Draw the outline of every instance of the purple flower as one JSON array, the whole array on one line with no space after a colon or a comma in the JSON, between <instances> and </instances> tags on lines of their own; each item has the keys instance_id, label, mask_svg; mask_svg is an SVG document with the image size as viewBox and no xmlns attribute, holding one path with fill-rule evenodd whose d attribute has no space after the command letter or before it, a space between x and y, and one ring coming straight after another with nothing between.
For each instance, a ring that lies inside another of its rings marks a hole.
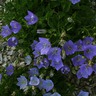
<instances>
[{"instance_id":1,"label":"purple flower","mask_svg":"<svg viewBox=\"0 0 96 96\"><path fill-rule=\"evenodd\" d=\"M70 40L64 44L64 48L66 55L70 55L75 53L76 50L77 52L77 46Z\"/></svg>"},{"instance_id":2,"label":"purple flower","mask_svg":"<svg viewBox=\"0 0 96 96\"><path fill-rule=\"evenodd\" d=\"M34 66L37 66L40 70L40 68L44 67L43 63L44 65L42 56L40 56L35 59L34 60Z\"/></svg>"},{"instance_id":3,"label":"purple flower","mask_svg":"<svg viewBox=\"0 0 96 96\"><path fill-rule=\"evenodd\" d=\"M38 42L39 41L34 40L32 44L31 45L32 50L35 50L35 47Z\"/></svg>"},{"instance_id":4,"label":"purple flower","mask_svg":"<svg viewBox=\"0 0 96 96\"><path fill-rule=\"evenodd\" d=\"M31 77L30 78L29 85L36 86L40 83L39 79L35 76Z\"/></svg>"},{"instance_id":5,"label":"purple flower","mask_svg":"<svg viewBox=\"0 0 96 96\"><path fill-rule=\"evenodd\" d=\"M69 0L73 3L71 4L75 4L81 1L79 0Z\"/></svg>"},{"instance_id":6,"label":"purple flower","mask_svg":"<svg viewBox=\"0 0 96 96\"><path fill-rule=\"evenodd\" d=\"M46 69L49 65L49 63L48 59L44 58L43 60L43 64Z\"/></svg>"},{"instance_id":7,"label":"purple flower","mask_svg":"<svg viewBox=\"0 0 96 96\"><path fill-rule=\"evenodd\" d=\"M6 67L6 74L10 76L14 73L14 69L13 65L8 65L10 66Z\"/></svg>"},{"instance_id":8,"label":"purple flower","mask_svg":"<svg viewBox=\"0 0 96 96\"><path fill-rule=\"evenodd\" d=\"M8 40L8 46L12 47L17 45L18 43L18 41L16 37L10 37Z\"/></svg>"},{"instance_id":9,"label":"purple flower","mask_svg":"<svg viewBox=\"0 0 96 96\"><path fill-rule=\"evenodd\" d=\"M39 78L39 82L40 81L39 85L36 86L41 90L42 88L43 90L43 84L45 80L41 78Z\"/></svg>"},{"instance_id":10,"label":"purple flower","mask_svg":"<svg viewBox=\"0 0 96 96\"><path fill-rule=\"evenodd\" d=\"M60 68L62 69L60 69L63 75L64 74L68 74L70 72L70 68L66 65L62 65L64 66Z\"/></svg>"},{"instance_id":11,"label":"purple flower","mask_svg":"<svg viewBox=\"0 0 96 96\"><path fill-rule=\"evenodd\" d=\"M15 34L19 32L21 28L21 24L14 20L10 22L10 25L13 33L15 33Z\"/></svg>"},{"instance_id":12,"label":"purple flower","mask_svg":"<svg viewBox=\"0 0 96 96\"><path fill-rule=\"evenodd\" d=\"M54 67L57 71L62 67L63 67L63 63L62 60L58 61L58 62L54 60L52 60L52 62L50 66Z\"/></svg>"},{"instance_id":13,"label":"purple flower","mask_svg":"<svg viewBox=\"0 0 96 96\"><path fill-rule=\"evenodd\" d=\"M51 95L49 96L61 96L59 93L55 92Z\"/></svg>"},{"instance_id":14,"label":"purple flower","mask_svg":"<svg viewBox=\"0 0 96 96\"><path fill-rule=\"evenodd\" d=\"M91 60L96 54L96 46L92 45L91 45L87 46L87 47L84 51L84 55L89 59Z\"/></svg>"},{"instance_id":15,"label":"purple flower","mask_svg":"<svg viewBox=\"0 0 96 96\"><path fill-rule=\"evenodd\" d=\"M31 11L27 11L28 13L28 15L23 18L27 21L28 26L29 25L32 25L36 23L38 21L38 17L33 13Z\"/></svg>"},{"instance_id":16,"label":"purple flower","mask_svg":"<svg viewBox=\"0 0 96 96\"><path fill-rule=\"evenodd\" d=\"M54 60L58 62L61 60L61 49L57 47L53 47L55 48L50 48L50 50L48 52L48 59L50 60Z\"/></svg>"},{"instance_id":17,"label":"purple flower","mask_svg":"<svg viewBox=\"0 0 96 96\"><path fill-rule=\"evenodd\" d=\"M42 56L43 55L45 54L46 55L51 47L51 45L48 39L44 38L39 38L40 42L37 43L35 47L35 49L39 49Z\"/></svg>"},{"instance_id":18,"label":"purple flower","mask_svg":"<svg viewBox=\"0 0 96 96\"><path fill-rule=\"evenodd\" d=\"M30 71L28 71L30 77L34 76L35 75L39 75L39 72L37 68L35 67L33 68L31 68Z\"/></svg>"},{"instance_id":19,"label":"purple flower","mask_svg":"<svg viewBox=\"0 0 96 96\"><path fill-rule=\"evenodd\" d=\"M81 70L78 70L76 74L78 79L81 79L82 77ZM88 79L88 74L87 77Z\"/></svg>"},{"instance_id":20,"label":"purple flower","mask_svg":"<svg viewBox=\"0 0 96 96\"><path fill-rule=\"evenodd\" d=\"M33 51L34 56L35 58L41 55L40 49L36 48L35 47L35 51Z\"/></svg>"},{"instance_id":21,"label":"purple flower","mask_svg":"<svg viewBox=\"0 0 96 96\"><path fill-rule=\"evenodd\" d=\"M17 86L20 86L20 89L25 89L27 85L28 81L27 83L27 80L25 76L19 76L21 77L17 78L18 81Z\"/></svg>"},{"instance_id":22,"label":"purple flower","mask_svg":"<svg viewBox=\"0 0 96 96\"><path fill-rule=\"evenodd\" d=\"M47 92L53 89L54 85L52 81L52 80L47 79L47 81L46 79L43 83L43 88L46 89L46 93Z\"/></svg>"},{"instance_id":23,"label":"purple flower","mask_svg":"<svg viewBox=\"0 0 96 96\"><path fill-rule=\"evenodd\" d=\"M89 92L83 91L81 90L77 96L89 96Z\"/></svg>"},{"instance_id":24,"label":"purple flower","mask_svg":"<svg viewBox=\"0 0 96 96\"><path fill-rule=\"evenodd\" d=\"M2 74L0 74L0 82L2 78Z\"/></svg>"},{"instance_id":25,"label":"purple flower","mask_svg":"<svg viewBox=\"0 0 96 96\"><path fill-rule=\"evenodd\" d=\"M95 38L90 37L86 37L85 39L84 37L83 44L84 46L91 45L94 39Z\"/></svg>"},{"instance_id":26,"label":"purple flower","mask_svg":"<svg viewBox=\"0 0 96 96\"><path fill-rule=\"evenodd\" d=\"M30 55L28 55L25 57L25 61L26 65L29 65L32 61L32 59Z\"/></svg>"},{"instance_id":27,"label":"purple flower","mask_svg":"<svg viewBox=\"0 0 96 96\"><path fill-rule=\"evenodd\" d=\"M79 66L85 63L86 59L81 55L78 55L76 56L71 59L73 63L74 66Z\"/></svg>"},{"instance_id":28,"label":"purple flower","mask_svg":"<svg viewBox=\"0 0 96 96\"><path fill-rule=\"evenodd\" d=\"M49 62L48 59L44 58L41 56L40 56L35 59L34 60L34 66L37 66L39 69L43 67L46 68L49 66Z\"/></svg>"},{"instance_id":29,"label":"purple flower","mask_svg":"<svg viewBox=\"0 0 96 96\"><path fill-rule=\"evenodd\" d=\"M50 93L46 93L42 95L44 96L51 96L52 93L48 92Z\"/></svg>"},{"instance_id":30,"label":"purple flower","mask_svg":"<svg viewBox=\"0 0 96 96\"><path fill-rule=\"evenodd\" d=\"M91 75L93 71L92 67L86 64L82 64L84 65L80 66L80 68L77 73L77 75L78 79L82 77L85 78L89 78L87 77ZM80 76L79 77L79 75L80 75Z\"/></svg>"},{"instance_id":31,"label":"purple flower","mask_svg":"<svg viewBox=\"0 0 96 96\"><path fill-rule=\"evenodd\" d=\"M75 51L84 51L84 48L82 40L78 40L75 44L77 45L77 50Z\"/></svg>"},{"instance_id":32,"label":"purple flower","mask_svg":"<svg viewBox=\"0 0 96 96\"><path fill-rule=\"evenodd\" d=\"M12 32L9 27L8 25L4 25L6 26L2 26L1 35L3 38L4 38L12 34Z\"/></svg>"},{"instance_id":33,"label":"purple flower","mask_svg":"<svg viewBox=\"0 0 96 96\"><path fill-rule=\"evenodd\" d=\"M80 65L80 69L82 72L82 77L83 75L84 74L88 74L89 77L91 75L93 71L92 67L86 64L85 64L81 66Z\"/></svg>"}]
</instances>

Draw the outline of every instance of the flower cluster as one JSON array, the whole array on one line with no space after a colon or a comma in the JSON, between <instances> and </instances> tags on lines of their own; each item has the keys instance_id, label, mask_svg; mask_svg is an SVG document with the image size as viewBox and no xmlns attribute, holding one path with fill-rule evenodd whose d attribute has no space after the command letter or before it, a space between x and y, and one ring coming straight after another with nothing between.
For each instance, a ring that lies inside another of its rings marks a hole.
<instances>
[{"instance_id":1,"label":"flower cluster","mask_svg":"<svg viewBox=\"0 0 96 96\"><path fill-rule=\"evenodd\" d=\"M46 69L51 66L52 67L56 70L59 71L61 71L62 74L68 74L70 71L70 69L68 65L64 62L65 58L64 59L63 61L61 52L64 51L66 55L67 56L72 55L77 52L79 54L71 58L71 63L72 61L74 67L78 67L77 73L76 74L78 79L84 78L88 78L94 71L96 74L96 64L93 64L92 60L96 54L96 45L95 45L92 43L94 39L91 37L87 37L82 40L78 40L77 42L73 43L72 40L67 41L62 47L63 48L57 47L53 47L48 38L39 37L39 41L34 40L31 46L33 52L32 52L34 56L34 60L33 61L34 65L33 66L35 67L30 68L28 72L29 76L28 79L23 75L19 75L21 76L17 78L17 82L18 81L16 85L20 87L20 89L24 89L32 87L32 86L35 87L39 88L39 90L45 90L45 94L44 92L43 96L62 96L57 92L53 92L55 93L50 92L53 88L54 90L54 84L52 80L50 79L44 79L40 77L39 69L44 68ZM13 19L10 23L10 28L8 25L2 26L2 30L0 35L4 38L11 35L12 33L16 34L20 31L22 27L21 24L14 20ZM36 23L38 21L38 17L33 13L34 12L28 11L28 15L23 18L27 21L28 26L29 25L32 25ZM8 45L12 47L17 45L18 43L18 39L15 37L10 37L8 40ZM14 69L13 65L10 64L10 65L6 67L6 73L9 77L10 76L14 73ZM32 59L29 55L25 57L25 61L26 65L30 65L31 61L32 63ZM87 92L85 92L81 90L78 96L87 96L90 94ZM75 4L81 1L79 0L69 0L74 4ZM2 74L0 74L0 82L2 78ZM40 30L36 31L39 33L40 33ZM44 29L43 31L45 31Z\"/></svg>"},{"instance_id":2,"label":"flower cluster","mask_svg":"<svg viewBox=\"0 0 96 96\"><path fill-rule=\"evenodd\" d=\"M32 45L31 44L32 50L34 50L33 54L35 55L34 63L35 63L38 68L37 69L36 67L32 68L28 71L30 79L30 81L28 81L26 77L22 75L16 79L18 80L17 86L20 86L20 89L26 89L26 87L35 86L39 88L40 90L44 89L48 92L53 89L54 85L53 81L49 79L47 79L45 80L39 77L38 78L39 74L38 67L39 68L39 69L43 67L45 67L45 68L49 66L49 62L48 59L51 60L52 60L51 57L54 56L53 62L52 62L51 66L55 67L56 66L57 66L56 69L59 70L63 65L62 61L61 60L61 54L60 56L61 49L56 47L51 49L51 44L48 39L44 38L39 38L40 42L34 41ZM2 27L1 36L4 38L12 34L12 31L15 35L16 34L21 30L21 24L14 20L10 22L10 24L11 28L10 29L8 25ZM36 23L38 21L38 17L30 11L28 11L28 15L23 18L27 21L28 26L29 25L32 25ZM18 41L16 37L12 37L8 39L8 45L11 47L16 46L18 43ZM11 64L6 67L6 73L9 77L10 76L14 73L14 68L12 64ZM26 65L29 65L31 63L32 59L30 56L31 55L29 55L25 57L25 61ZM58 96L62 96L58 93L56 92L52 94L49 95L52 96L56 95ZM48 55L48 58L41 58L44 57L39 55L41 55ZM0 82L2 78L2 74L0 74ZM50 93L46 93L43 95L45 96ZM37 65L37 63L40 63L41 65L38 64L38 66ZM58 65L60 62L61 64L58 66ZM59 54L59 58L58 60L58 56ZM55 64L56 63L58 64Z\"/></svg>"},{"instance_id":3,"label":"flower cluster","mask_svg":"<svg viewBox=\"0 0 96 96\"><path fill-rule=\"evenodd\" d=\"M25 89L27 87L33 86L39 88L40 90L44 89L42 90L46 90L46 92L48 92L52 90L54 86L54 84L52 80L48 79L45 80L39 77L39 72L38 68L35 67L31 68L28 72L30 81L27 80L26 77L21 75L21 76L17 78L18 81L17 86L21 87L19 88L21 89ZM60 94L56 92L52 94L52 96L55 96L53 94ZM45 96L50 93L46 93L42 96ZM62 95L58 95L56 96L60 96ZM50 95L50 96L51 96L51 95Z\"/></svg>"},{"instance_id":4,"label":"flower cluster","mask_svg":"<svg viewBox=\"0 0 96 96\"><path fill-rule=\"evenodd\" d=\"M96 45L94 45L92 44L93 40L93 38L91 37L87 37L82 40L78 40L76 43L73 43L73 42L69 40L69 41L65 43L64 47L63 47L66 53L66 55L70 55L76 52L78 52L78 55L73 57L71 60L74 66L74 67L78 67L78 70L76 76L77 74L78 79L83 78L87 78L91 75L94 70L95 73L94 68L96 66L92 66L94 65L92 61L93 57L96 56ZM83 52L83 55L81 55L81 52Z\"/></svg>"},{"instance_id":5,"label":"flower cluster","mask_svg":"<svg viewBox=\"0 0 96 96\"><path fill-rule=\"evenodd\" d=\"M93 38L91 37L87 37L82 40L78 40L78 41L74 43L70 40L65 43L63 47L63 48L65 51L66 55L71 55L75 53L76 52L78 52L78 55L73 57L71 60L74 66L75 68L75 66L78 67L79 71L78 69L77 74L78 79L83 78L81 77L86 78L87 78L91 75L94 70L94 67L92 61L93 57L96 56L96 45L94 45L92 44L93 40ZM81 52L83 52L83 55L81 55Z\"/></svg>"},{"instance_id":6,"label":"flower cluster","mask_svg":"<svg viewBox=\"0 0 96 96\"><path fill-rule=\"evenodd\" d=\"M21 27L21 24L14 20L13 19L10 23L11 28L10 29L8 25L2 26L2 30L0 35L4 38L12 34L12 33L16 34L20 31ZM10 37L8 40L8 45L12 47L17 45L18 43L18 41L16 37Z\"/></svg>"},{"instance_id":7,"label":"flower cluster","mask_svg":"<svg viewBox=\"0 0 96 96\"><path fill-rule=\"evenodd\" d=\"M44 38L39 37L39 43L38 41L34 41L31 46L35 58L34 59L34 66L37 66L39 69L43 67L47 68L45 67L49 65L53 67L58 71L59 70L61 70L62 73L66 73L65 71L69 72L70 70L68 66L64 64L63 64L61 56L61 50L64 50L66 54L67 55L71 55L75 53L76 52L78 52L78 55L72 58L71 60L74 66L78 67L79 71L78 69L77 75L78 79L83 78L81 77L86 78L87 78L91 75L94 70L94 66L91 66L93 65L89 63L89 61L91 62L93 57L96 56L96 45L92 45L93 39L92 37L87 37L82 40L79 40L75 43L74 43L70 40L66 42L65 43L63 47L62 48L62 49L58 47L51 47L51 44L48 39ZM84 52L84 56L80 54L80 52L84 51L82 52ZM46 64L44 61L46 58Z\"/></svg>"},{"instance_id":8,"label":"flower cluster","mask_svg":"<svg viewBox=\"0 0 96 96\"><path fill-rule=\"evenodd\" d=\"M11 35L12 33L16 34L20 31L22 27L20 23L15 20L13 20L10 22L10 26L7 25L3 26L2 27L0 35L4 38ZM28 26L29 25L32 25L36 23L38 21L38 17L30 11L28 11L28 15L23 18L27 21ZM8 40L8 46L13 47L13 46L17 46L18 42L18 39L15 37L10 37Z\"/></svg>"},{"instance_id":9,"label":"flower cluster","mask_svg":"<svg viewBox=\"0 0 96 96\"><path fill-rule=\"evenodd\" d=\"M49 66L50 66L54 67L57 71L60 70L61 70L62 73L65 74L63 73L67 73L71 70L70 69L67 65L63 64L61 53L61 48L57 47L51 47L51 44L47 38L44 38L40 37L39 39L39 43L38 41L34 41L31 45L32 51L33 49L34 61L34 66L37 66L40 70L42 67L47 68Z\"/></svg>"}]
</instances>

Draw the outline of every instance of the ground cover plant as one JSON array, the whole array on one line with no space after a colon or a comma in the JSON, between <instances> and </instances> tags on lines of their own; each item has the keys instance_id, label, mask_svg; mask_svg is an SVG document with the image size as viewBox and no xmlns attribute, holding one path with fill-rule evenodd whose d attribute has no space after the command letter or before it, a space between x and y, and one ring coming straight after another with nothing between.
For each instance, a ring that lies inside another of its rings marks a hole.
<instances>
[{"instance_id":1,"label":"ground cover plant","mask_svg":"<svg viewBox=\"0 0 96 96\"><path fill-rule=\"evenodd\" d=\"M2 25L0 35L4 42L0 48L0 65L1 63L0 70L0 96L96 96L96 85L95 81L96 75L96 38L95 40L96 34L96 6L96 2L93 0L10 0L2 4L2 12L1 17Z\"/></svg>"}]
</instances>

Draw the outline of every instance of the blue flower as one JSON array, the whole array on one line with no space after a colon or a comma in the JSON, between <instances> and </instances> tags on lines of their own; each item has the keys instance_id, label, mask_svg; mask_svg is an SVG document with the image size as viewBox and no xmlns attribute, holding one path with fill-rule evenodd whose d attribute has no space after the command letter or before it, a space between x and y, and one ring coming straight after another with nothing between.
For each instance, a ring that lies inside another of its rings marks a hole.
<instances>
[{"instance_id":1,"label":"blue flower","mask_svg":"<svg viewBox=\"0 0 96 96\"><path fill-rule=\"evenodd\" d=\"M76 50L77 52L77 47L70 39L69 41L65 43L63 47L65 51L66 55L70 55L75 53Z\"/></svg>"},{"instance_id":2,"label":"blue flower","mask_svg":"<svg viewBox=\"0 0 96 96\"><path fill-rule=\"evenodd\" d=\"M82 64L84 65L80 66L80 68L77 73L78 80L79 79L83 77L84 78L89 78L87 77L91 75L93 71L92 67L87 64Z\"/></svg>"},{"instance_id":3,"label":"blue flower","mask_svg":"<svg viewBox=\"0 0 96 96\"><path fill-rule=\"evenodd\" d=\"M81 1L79 0L69 0L73 3L71 4L75 4Z\"/></svg>"},{"instance_id":4,"label":"blue flower","mask_svg":"<svg viewBox=\"0 0 96 96\"><path fill-rule=\"evenodd\" d=\"M94 39L95 38L90 37L86 37L85 39L84 37L83 44L84 46L91 45Z\"/></svg>"},{"instance_id":5,"label":"blue flower","mask_svg":"<svg viewBox=\"0 0 96 96\"><path fill-rule=\"evenodd\" d=\"M81 79L82 78L82 74L80 70L78 70L76 74L78 79ZM88 79L88 74L87 77Z\"/></svg>"},{"instance_id":6,"label":"blue flower","mask_svg":"<svg viewBox=\"0 0 96 96\"><path fill-rule=\"evenodd\" d=\"M96 56L96 46L92 45L90 45L86 47L84 51L84 55L89 59L92 60L93 57Z\"/></svg>"},{"instance_id":7,"label":"blue flower","mask_svg":"<svg viewBox=\"0 0 96 96\"><path fill-rule=\"evenodd\" d=\"M43 60L43 64L46 69L49 65L49 62L47 58L44 58Z\"/></svg>"},{"instance_id":8,"label":"blue flower","mask_svg":"<svg viewBox=\"0 0 96 96\"><path fill-rule=\"evenodd\" d=\"M40 79L35 76L31 77L30 78L29 85L35 86L39 85L40 81L38 80Z\"/></svg>"},{"instance_id":9,"label":"blue flower","mask_svg":"<svg viewBox=\"0 0 96 96\"><path fill-rule=\"evenodd\" d=\"M83 91L81 90L77 96L89 96L89 92Z\"/></svg>"},{"instance_id":10,"label":"blue flower","mask_svg":"<svg viewBox=\"0 0 96 96\"><path fill-rule=\"evenodd\" d=\"M36 48L35 48L34 52L33 50L34 58L35 58L41 55L40 49Z\"/></svg>"},{"instance_id":11,"label":"blue flower","mask_svg":"<svg viewBox=\"0 0 96 96\"><path fill-rule=\"evenodd\" d=\"M41 78L39 78L39 82L40 81L39 85L36 86L41 90L42 88L43 90L43 84L45 80Z\"/></svg>"},{"instance_id":12,"label":"blue flower","mask_svg":"<svg viewBox=\"0 0 96 96\"><path fill-rule=\"evenodd\" d=\"M18 39L15 37L10 37L7 42L8 42L8 46L13 47L13 46L17 46L18 42Z\"/></svg>"},{"instance_id":13,"label":"blue flower","mask_svg":"<svg viewBox=\"0 0 96 96\"><path fill-rule=\"evenodd\" d=\"M43 59L42 56L40 56L35 59L34 60L34 66L37 66L40 70L40 68L44 67Z\"/></svg>"},{"instance_id":14,"label":"blue flower","mask_svg":"<svg viewBox=\"0 0 96 96\"><path fill-rule=\"evenodd\" d=\"M32 25L36 23L38 21L38 17L33 13L31 11L27 11L28 13L28 15L23 18L27 21L28 26L29 25Z\"/></svg>"},{"instance_id":15,"label":"blue flower","mask_svg":"<svg viewBox=\"0 0 96 96\"><path fill-rule=\"evenodd\" d=\"M50 50L48 52L48 58L49 60L53 60L59 62L61 59L61 49L57 47L53 47L55 48L50 48Z\"/></svg>"},{"instance_id":16,"label":"blue flower","mask_svg":"<svg viewBox=\"0 0 96 96\"><path fill-rule=\"evenodd\" d=\"M46 55L51 47L51 45L48 39L44 38L39 38L40 42L37 43L35 47L35 49L41 50L40 51L41 55Z\"/></svg>"},{"instance_id":17,"label":"blue flower","mask_svg":"<svg viewBox=\"0 0 96 96\"><path fill-rule=\"evenodd\" d=\"M8 25L4 25L6 26L2 26L1 34L0 35L4 38L12 34L12 32Z\"/></svg>"},{"instance_id":18,"label":"blue flower","mask_svg":"<svg viewBox=\"0 0 96 96\"><path fill-rule=\"evenodd\" d=\"M53 59L50 66L54 67L57 71L62 67L63 67L63 63L62 60L58 61L58 62L54 60Z\"/></svg>"},{"instance_id":19,"label":"blue flower","mask_svg":"<svg viewBox=\"0 0 96 96\"><path fill-rule=\"evenodd\" d=\"M27 83L27 80L25 76L19 76L21 77L17 78L18 81L17 86L20 86L20 89L25 89L27 85L28 81Z\"/></svg>"},{"instance_id":20,"label":"blue flower","mask_svg":"<svg viewBox=\"0 0 96 96\"><path fill-rule=\"evenodd\" d=\"M6 67L6 74L10 76L14 73L14 69L13 65L8 65L10 66Z\"/></svg>"},{"instance_id":21,"label":"blue flower","mask_svg":"<svg viewBox=\"0 0 96 96\"><path fill-rule=\"evenodd\" d=\"M78 40L75 44L77 45L77 50L75 51L84 51L84 46L82 40Z\"/></svg>"},{"instance_id":22,"label":"blue flower","mask_svg":"<svg viewBox=\"0 0 96 96\"><path fill-rule=\"evenodd\" d=\"M37 68L35 67L33 68L31 68L28 72L30 77L35 76L35 75L38 76L39 74L39 72Z\"/></svg>"},{"instance_id":23,"label":"blue flower","mask_svg":"<svg viewBox=\"0 0 96 96\"><path fill-rule=\"evenodd\" d=\"M60 72L61 70L62 74L68 74L70 72L70 68L66 65L63 65L63 67L61 67Z\"/></svg>"},{"instance_id":24,"label":"blue flower","mask_svg":"<svg viewBox=\"0 0 96 96\"><path fill-rule=\"evenodd\" d=\"M26 65L29 65L32 61L32 59L30 55L28 55L25 57L25 61Z\"/></svg>"},{"instance_id":25,"label":"blue flower","mask_svg":"<svg viewBox=\"0 0 96 96\"><path fill-rule=\"evenodd\" d=\"M16 34L17 33L19 32L21 28L21 24L14 20L13 19L10 23L11 28L12 32Z\"/></svg>"},{"instance_id":26,"label":"blue flower","mask_svg":"<svg viewBox=\"0 0 96 96\"><path fill-rule=\"evenodd\" d=\"M32 44L30 45L33 51L34 49L35 51L35 47L38 42L39 41L34 40Z\"/></svg>"},{"instance_id":27,"label":"blue flower","mask_svg":"<svg viewBox=\"0 0 96 96\"><path fill-rule=\"evenodd\" d=\"M54 85L54 83L52 82L53 81L48 79L44 81L43 84L43 88L46 89L46 93L47 92L53 89Z\"/></svg>"},{"instance_id":28,"label":"blue flower","mask_svg":"<svg viewBox=\"0 0 96 96\"><path fill-rule=\"evenodd\" d=\"M86 59L81 55L78 55L76 56L71 59L73 63L74 66L79 66L85 63Z\"/></svg>"}]
</instances>

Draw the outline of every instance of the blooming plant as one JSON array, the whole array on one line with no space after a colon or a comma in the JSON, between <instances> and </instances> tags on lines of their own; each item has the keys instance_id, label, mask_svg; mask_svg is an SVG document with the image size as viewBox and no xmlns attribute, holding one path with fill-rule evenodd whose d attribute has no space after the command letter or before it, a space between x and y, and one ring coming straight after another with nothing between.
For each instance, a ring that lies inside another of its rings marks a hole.
<instances>
[{"instance_id":1,"label":"blooming plant","mask_svg":"<svg viewBox=\"0 0 96 96\"><path fill-rule=\"evenodd\" d=\"M5 4L5 10L8 6L6 5L14 5L13 9L10 10L12 10L17 7L16 11L17 13L17 17L15 17L15 15L9 20L4 17L2 20L8 21L6 26L2 26L0 36L7 42L7 46L11 48L16 48L17 50L22 49L24 50L24 54L22 55L26 56L23 58L24 62L24 66L19 66L15 65L19 62L11 62L7 64L7 62L0 72L0 91L1 91L0 95L2 96L3 90L3 89L6 91L4 96L38 96L88 96L92 96L93 93L88 88L84 87L86 85L86 80L91 81L90 77L94 77L96 73L96 63L95 59L96 55L96 47L94 35L85 35L87 34L83 32L88 32L88 34L89 34L88 30L93 31L96 29L86 29L87 27L89 28L87 24L89 22L85 22L84 21L85 25L80 24L84 18L81 18L84 15L80 14L81 21L78 16L79 11L77 10L85 10L80 7L81 6L85 6L82 4L86 2L78 0L65 0L57 1L59 0L54 1L50 0L51 1L43 0L33 0L33 4L31 1L32 0L24 1L13 0L8 3ZM94 26L94 18L90 16L89 20ZM24 12L17 12L17 10L22 10L26 5ZM7 78L8 80L10 79L9 83L6 83ZM4 14L4 16L6 16L7 10L6 10ZM9 91L9 90L13 85L13 89ZM22 6L17 4L21 3L23 5ZM92 2L88 1L87 0L88 4ZM86 5L89 9L89 5L86 4ZM31 10L30 3L31 3L32 8ZM11 80L12 84L9 84ZM16 13L13 12L11 15ZM78 85L82 86L80 87L80 89ZM65 13L61 12L65 11ZM73 32L77 31L77 33ZM76 36L73 35L76 34ZM80 3L81 5L78 4ZM43 3L43 8L42 6ZM73 11L76 10L78 11ZM67 17L70 16L72 17ZM62 19L65 18L67 19ZM64 20L63 22L61 21ZM37 34L36 32L37 29Z\"/></svg>"}]
</instances>

